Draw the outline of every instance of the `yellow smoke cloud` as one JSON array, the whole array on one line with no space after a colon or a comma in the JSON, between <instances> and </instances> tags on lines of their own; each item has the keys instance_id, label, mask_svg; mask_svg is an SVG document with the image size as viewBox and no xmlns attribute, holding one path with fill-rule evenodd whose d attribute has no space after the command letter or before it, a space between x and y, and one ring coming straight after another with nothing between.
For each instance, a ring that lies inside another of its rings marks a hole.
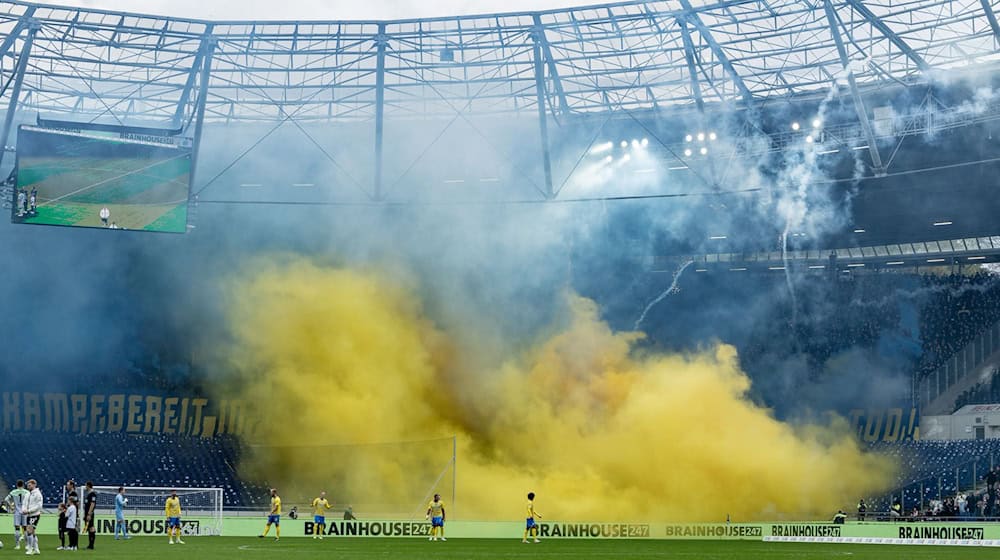
<instances>
[{"instance_id":1,"label":"yellow smoke cloud","mask_svg":"<svg viewBox=\"0 0 1000 560\"><path fill-rule=\"evenodd\" d=\"M779 421L746 397L751 382L739 369L734 348L722 344L695 355L664 355L637 351L640 333L615 333L600 319L594 302L570 295L569 313L554 334L497 365L472 367L477 348L458 348L453 340L474 341L475 324L459 336L450 336L425 316L413 289L378 272L323 266L304 259L284 258L255 264L230 284L230 318L234 344L228 359L233 375L225 385L226 398L242 398L259 409L260 421L250 441L252 451L240 467L244 475L279 485L285 496L307 497L324 488L340 502L363 503L404 514L418 512L432 489L450 498L452 441L443 438L458 436L457 513L465 519L512 519L521 517L525 493L536 491L539 508L549 519L607 521L619 520L700 521L774 519L777 515L802 518L826 517L849 501L887 488L894 468L884 459L861 452L846 427L794 426Z\"/></svg>"}]
</instances>

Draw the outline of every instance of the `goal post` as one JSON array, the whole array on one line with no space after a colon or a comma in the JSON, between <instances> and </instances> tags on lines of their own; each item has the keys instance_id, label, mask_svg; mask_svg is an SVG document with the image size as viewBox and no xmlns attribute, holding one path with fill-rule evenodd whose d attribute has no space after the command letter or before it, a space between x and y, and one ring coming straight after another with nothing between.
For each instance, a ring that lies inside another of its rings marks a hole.
<instances>
[{"instance_id":1,"label":"goal post","mask_svg":"<svg viewBox=\"0 0 1000 560\"><path fill-rule=\"evenodd\" d=\"M182 534L186 536L204 535L221 535L223 527L223 488L154 487L124 486L127 501L124 512L129 534L165 534L165 501L175 489L181 502L182 514ZM119 486L94 486L97 493L96 515L98 533L114 533L115 515L115 502ZM80 487L79 501L82 515L85 502L86 488Z\"/></svg>"}]
</instances>

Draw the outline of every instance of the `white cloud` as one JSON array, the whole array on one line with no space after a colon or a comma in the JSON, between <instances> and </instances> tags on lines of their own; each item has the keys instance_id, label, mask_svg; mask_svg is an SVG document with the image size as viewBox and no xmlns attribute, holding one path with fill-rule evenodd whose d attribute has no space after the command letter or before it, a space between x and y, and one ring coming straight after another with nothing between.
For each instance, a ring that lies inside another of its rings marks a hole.
<instances>
[{"instance_id":1,"label":"white cloud","mask_svg":"<svg viewBox=\"0 0 1000 560\"><path fill-rule=\"evenodd\" d=\"M370 0L366 1L354 0L54 0L53 3L61 5L156 14L200 19L249 20L318 20L397 19L519 11L541 10L593 4L598 0Z\"/></svg>"}]
</instances>

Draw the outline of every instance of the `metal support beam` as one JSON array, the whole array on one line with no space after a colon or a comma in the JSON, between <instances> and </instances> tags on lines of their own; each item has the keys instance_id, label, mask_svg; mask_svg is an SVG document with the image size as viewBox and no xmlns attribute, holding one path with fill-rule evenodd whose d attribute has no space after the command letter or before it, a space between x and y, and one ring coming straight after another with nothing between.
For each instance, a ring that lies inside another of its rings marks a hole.
<instances>
[{"instance_id":1,"label":"metal support beam","mask_svg":"<svg viewBox=\"0 0 1000 560\"><path fill-rule=\"evenodd\" d=\"M830 31L836 45L841 62L848 74L847 78L853 99L857 115L868 143L869 150L876 175L885 175L885 169L878 148L872 125L862 98L858 89L855 78L849 67L850 61L840 31L840 24L832 4L831 0L824 0L824 7Z\"/></svg>"},{"instance_id":2,"label":"metal support beam","mask_svg":"<svg viewBox=\"0 0 1000 560\"><path fill-rule=\"evenodd\" d=\"M183 119L185 109L189 102L197 78L199 74L207 52L211 51L214 52L215 39L211 37L213 25L209 23L205 35L202 39L200 46L188 75L185 85L175 111L173 122L175 126L179 126ZM209 47L209 42L213 44Z\"/></svg>"},{"instance_id":3,"label":"metal support beam","mask_svg":"<svg viewBox=\"0 0 1000 560\"><path fill-rule=\"evenodd\" d=\"M900 37L893 31L865 5L859 0L846 0L847 3L858 13L862 16L874 27L911 59L922 72L928 72L930 68L929 64L917 53ZM829 4L825 0L823 4Z\"/></svg>"},{"instance_id":4,"label":"metal support beam","mask_svg":"<svg viewBox=\"0 0 1000 560\"><path fill-rule=\"evenodd\" d=\"M212 61L217 42L215 38L206 34L201 43L199 50L203 57L199 82L199 96L197 100L195 111L195 129L192 144L192 158L190 176L190 184L194 184L196 173L204 122L211 70Z\"/></svg>"},{"instance_id":5,"label":"metal support beam","mask_svg":"<svg viewBox=\"0 0 1000 560\"><path fill-rule=\"evenodd\" d=\"M378 33L376 37L377 57L375 95L375 158L374 183L374 199L379 201L383 200L383 157L384 111L385 69L385 59L388 40L385 23L380 23L378 27Z\"/></svg>"},{"instance_id":6,"label":"metal support beam","mask_svg":"<svg viewBox=\"0 0 1000 560\"><path fill-rule=\"evenodd\" d=\"M693 42L688 31L686 21L682 18L678 18L677 21L681 29L687 63L692 91L695 99L697 108L700 113L704 113L704 104L697 75L697 67Z\"/></svg>"},{"instance_id":7,"label":"metal support beam","mask_svg":"<svg viewBox=\"0 0 1000 560\"><path fill-rule=\"evenodd\" d=\"M989 0L980 0L992 29L998 46L1000 46L1000 23L998 23L997 17Z\"/></svg>"},{"instance_id":8,"label":"metal support beam","mask_svg":"<svg viewBox=\"0 0 1000 560\"><path fill-rule=\"evenodd\" d=\"M542 59L542 39L539 35L541 31L537 29L533 35L534 42L533 49L536 89L536 98L538 109L539 126L542 148L542 160L545 179L545 195L547 199L552 199L555 193L553 183L547 121L546 102L544 78L544 63Z\"/></svg>"},{"instance_id":9,"label":"metal support beam","mask_svg":"<svg viewBox=\"0 0 1000 560\"><path fill-rule=\"evenodd\" d=\"M15 70L14 85L10 95L10 99L4 121L0 146L0 168L2 168L3 162L6 152L7 141L8 141L17 109L18 101L28 61L35 36L40 27L38 22L33 21L29 23L29 31L22 48L18 59L18 63Z\"/></svg>"},{"instance_id":10,"label":"metal support beam","mask_svg":"<svg viewBox=\"0 0 1000 560\"><path fill-rule=\"evenodd\" d=\"M555 60L551 52L551 48L545 33L545 28L541 21L540 14L534 14L533 17L535 32L537 35L536 39L540 44L553 86L557 98L559 102L559 112L564 114L569 111L569 107L565 93L559 75Z\"/></svg>"},{"instance_id":11,"label":"metal support beam","mask_svg":"<svg viewBox=\"0 0 1000 560\"><path fill-rule=\"evenodd\" d=\"M16 40L24 29L28 24L37 7L31 6L25 12L11 31L4 39L3 43L0 46L0 58L5 57L13 46Z\"/></svg>"},{"instance_id":12,"label":"metal support beam","mask_svg":"<svg viewBox=\"0 0 1000 560\"><path fill-rule=\"evenodd\" d=\"M680 18L684 18L696 28L701 36L707 43L740 92L747 108L752 113L756 113L756 108L752 93L735 69L719 43L715 40L710 31L693 9L689 0L679 0L684 12Z\"/></svg>"}]
</instances>

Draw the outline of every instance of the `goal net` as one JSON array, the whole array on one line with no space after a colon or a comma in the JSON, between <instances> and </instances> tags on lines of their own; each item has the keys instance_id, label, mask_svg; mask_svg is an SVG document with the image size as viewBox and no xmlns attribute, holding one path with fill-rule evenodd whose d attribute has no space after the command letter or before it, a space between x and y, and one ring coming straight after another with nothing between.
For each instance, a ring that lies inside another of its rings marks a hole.
<instances>
[{"instance_id":1,"label":"goal net","mask_svg":"<svg viewBox=\"0 0 1000 560\"><path fill-rule=\"evenodd\" d=\"M128 532L135 535L165 534L165 500L176 490L182 509L182 525L181 530L183 535L221 535L223 526L223 490L219 488L191 488L143 487L125 486L125 497L127 501L124 511ZM97 495L96 516L98 533L113 534L115 525L115 502L119 486L94 486ZM81 516L85 501L86 488L80 487Z\"/></svg>"}]
</instances>

